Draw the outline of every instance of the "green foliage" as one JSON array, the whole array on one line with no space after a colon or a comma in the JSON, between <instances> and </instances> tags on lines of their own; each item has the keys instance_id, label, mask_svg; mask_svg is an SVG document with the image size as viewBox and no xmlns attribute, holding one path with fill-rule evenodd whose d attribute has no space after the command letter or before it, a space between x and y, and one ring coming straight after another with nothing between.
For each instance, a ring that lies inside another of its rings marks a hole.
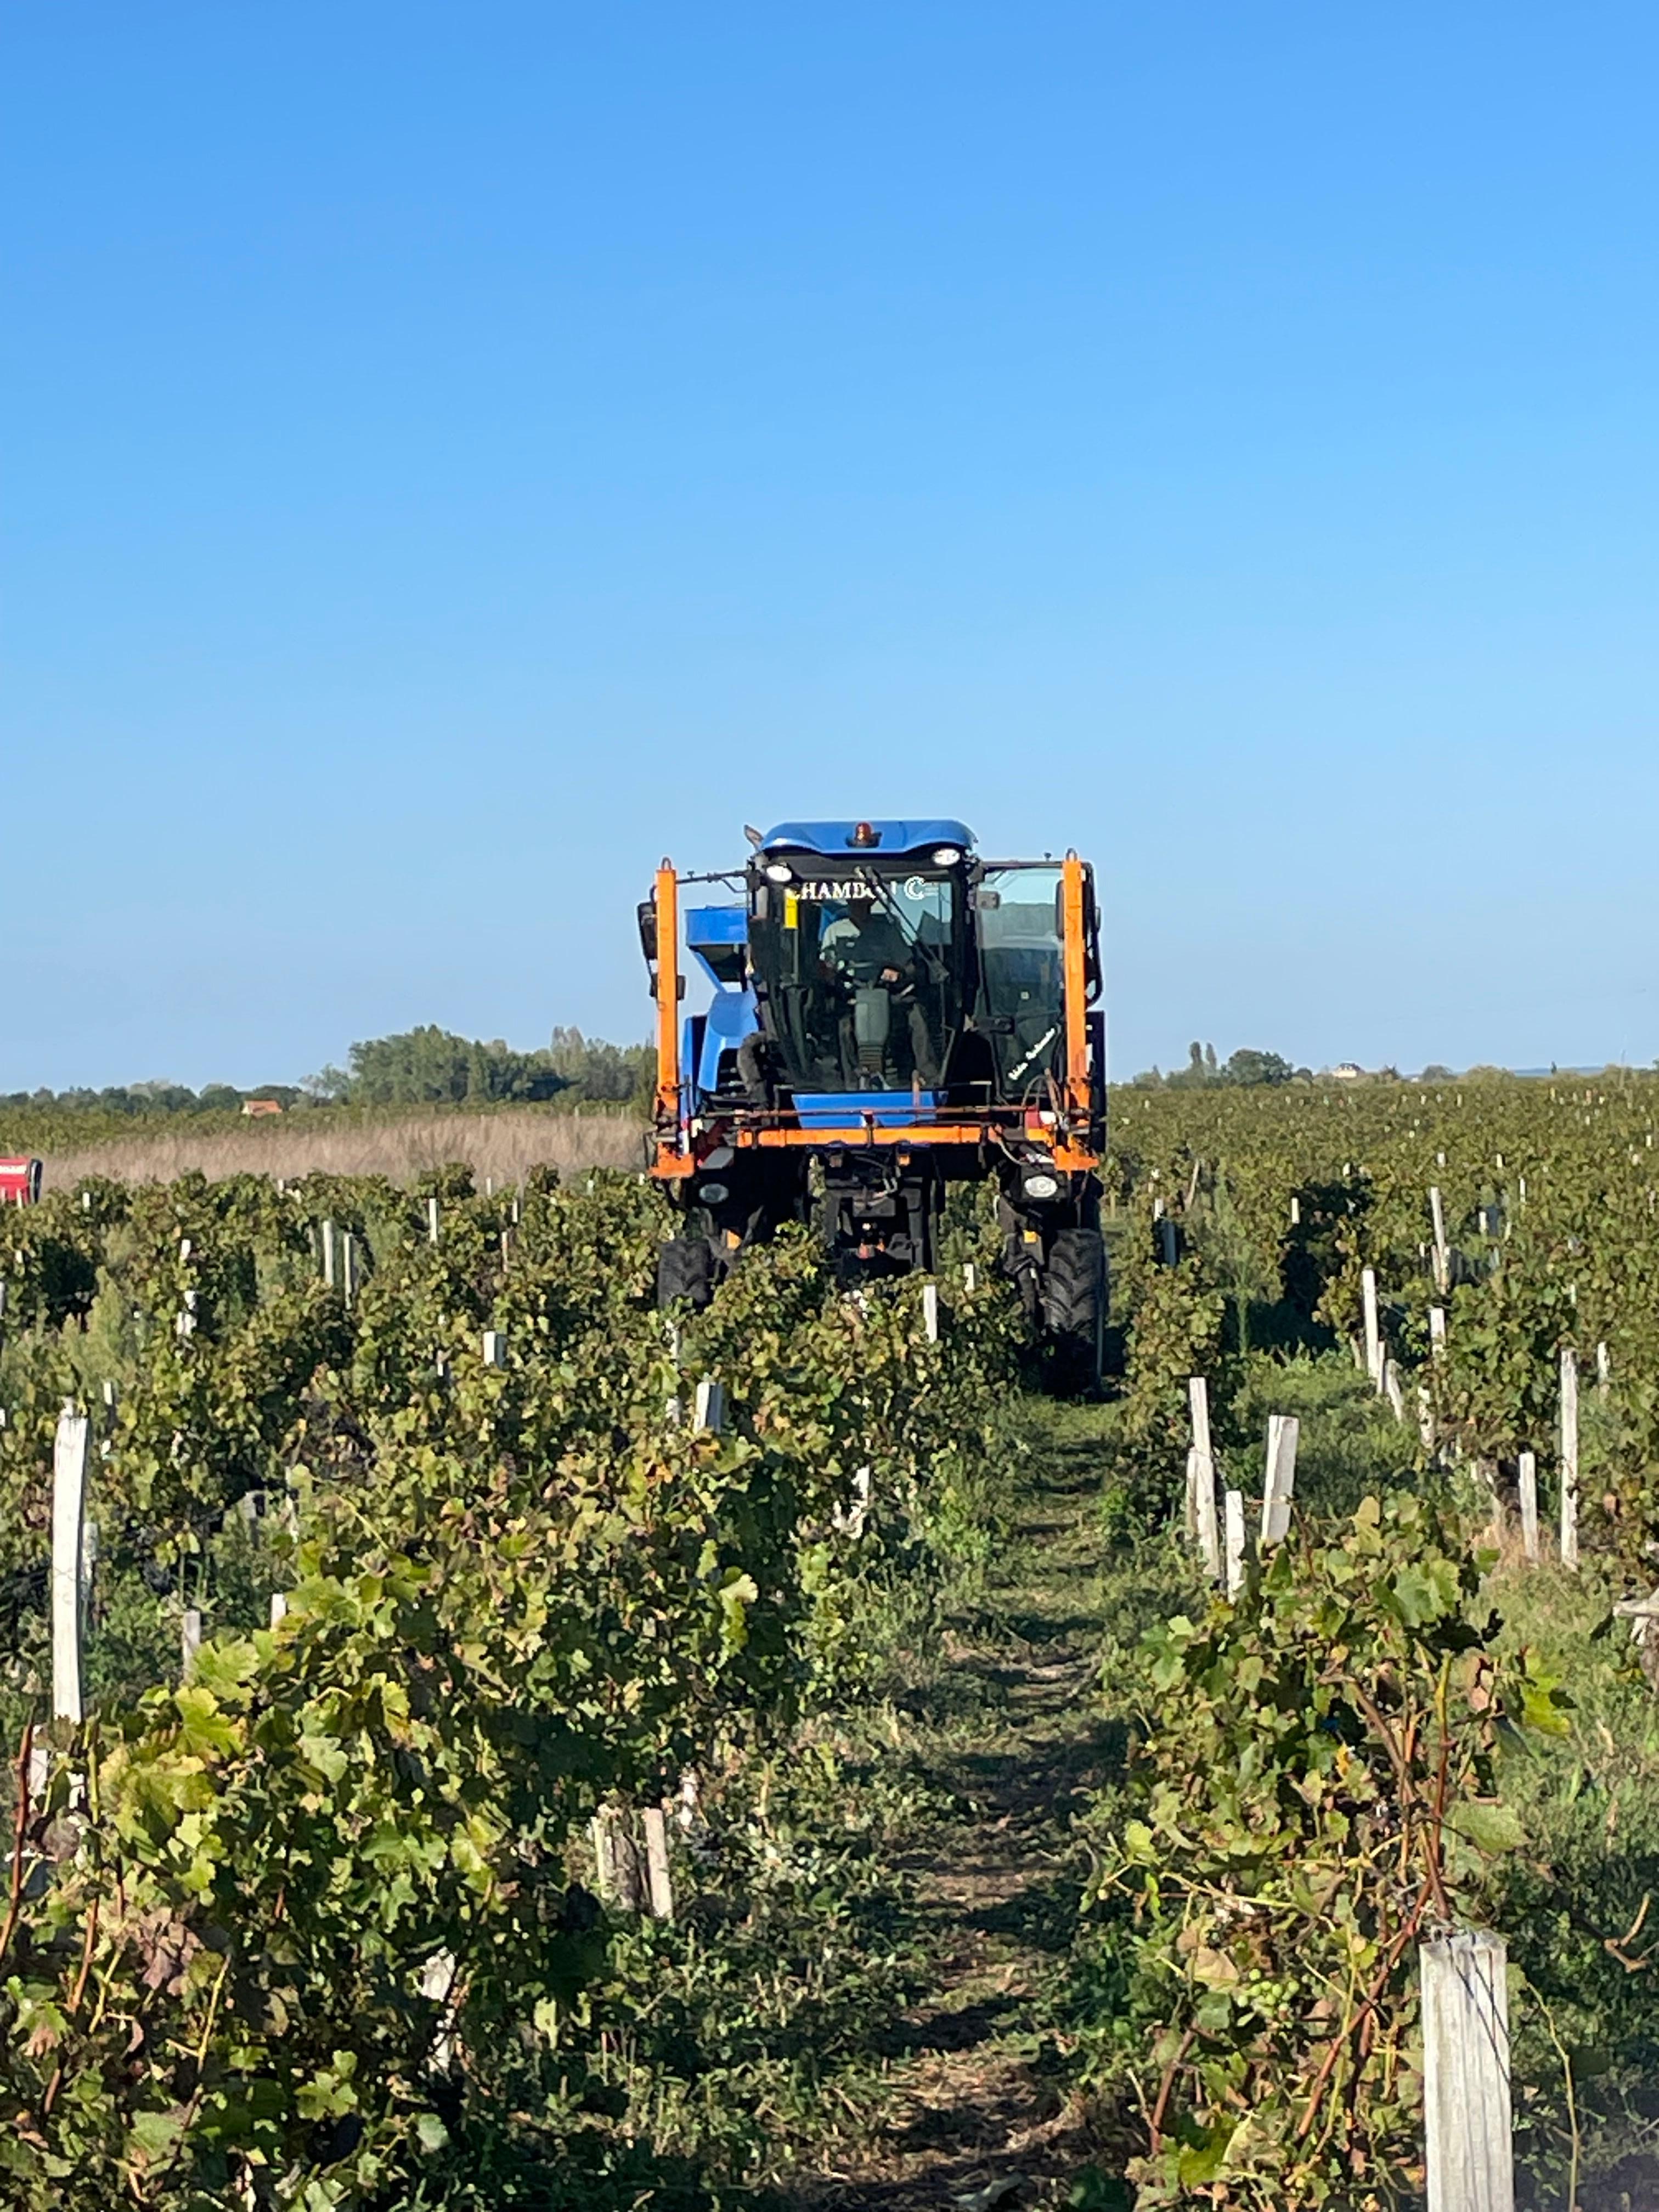
<instances>
[{"instance_id":1,"label":"green foliage","mask_svg":"<svg viewBox=\"0 0 1659 2212\"><path fill-rule=\"evenodd\" d=\"M1106 2091L1131 2097L1145 2134L1132 2168L1142 2205L1202 2202L1282 2212L1313 2206L1401 2207L1420 2191L1420 2062L1415 2043L1414 1947L1425 1931L1481 1911L1492 1861L1522 1844L1521 1826L1497 1793L1496 1741L1505 1720L1562 1730L1565 1694L1525 1654L1500 1669L1492 1650L1496 1624L1463 1530L1426 1501L1404 1494L1368 1501L1332 1540L1282 1547L1233 1606L1216 1601L1201 1621L1177 1616L1147 1638L1145 1738L1125 1802L1111 1805L1093 1897L1100 1927L1085 1943L1079 1982L1098 2004L1085 2028L1093 2078Z\"/></svg>"},{"instance_id":2,"label":"green foliage","mask_svg":"<svg viewBox=\"0 0 1659 2212\"><path fill-rule=\"evenodd\" d=\"M460 2203L488 2172L495 2201L588 2201L588 2125L571 2083L605 2094L615 2002L599 1996L610 1936L580 1877L592 1813L672 1794L684 1772L773 1756L813 1703L861 1686L870 1593L957 1571L986 1540L976 1517L1013 1335L1004 1295L990 1285L945 1306L941 1340L928 1342L914 1283L838 1297L804 1237L751 1254L673 1358L653 1291L665 1210L637 1177L596 1174L576 1193L538 1175L518 1194L480 1199L459 1170L410 1194L371 1179L184 1181L33 1213L10 1277L31 1328L6 1347L0 1452L0 1582L18 1629L3 1703L44 1725L43 1574L52 1435L64 1396L89 1397L102 1431L88 1501L101 1534L86 1728L54 1727L51 1795L17 1800L18 1850L36 1869L0 1949L0 2169L18 2206L362 2204L427 2189ZM362 1240L354 1300L317 1279L319 1223ZM714 2139L659 2078L651 2128L668 2143ZM185 1683L167 1686L184 1602L206 1613L209 1634ZM702 1375L726 1387L725 1432L694 1431L687 1408ZM258 1620L269 1587L288 1594L278 1626ZM506 1364L484 1364L483 1329L506 1340ZM428 1240L426 1196L440 1198L441 1241Z\"/></svg>"}]
</instances>

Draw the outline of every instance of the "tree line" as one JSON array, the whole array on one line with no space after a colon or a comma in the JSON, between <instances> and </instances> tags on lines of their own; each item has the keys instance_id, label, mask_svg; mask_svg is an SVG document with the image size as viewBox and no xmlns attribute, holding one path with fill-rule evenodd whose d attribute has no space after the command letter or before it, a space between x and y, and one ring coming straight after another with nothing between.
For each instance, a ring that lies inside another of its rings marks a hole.
<instances>
[{"instance_id":1,"label":"tree line","mask_svg":"<svg viewBox=\"0 0 1659 2212\"><path fill-rule=\"evenodd\" d=\"M212 1082L198 1090L168 1080L55 1091L49 1088L0 1095L0 1107L110 1113L137 1119L219 1111L238 1112L250 1099L272 1100L286 1109L339 1105L386 1106L550 1102L561 1107L644 1105L650 1095L654 1066L651 1048L588 1038L577 1026L555 1026L548 1046L522 1052L498 1040L470 1039L433 1024L352 1044L346 1070L331 1066L297 1084L283 1082L246 1087Z\"/></svg>"}]
</instances>

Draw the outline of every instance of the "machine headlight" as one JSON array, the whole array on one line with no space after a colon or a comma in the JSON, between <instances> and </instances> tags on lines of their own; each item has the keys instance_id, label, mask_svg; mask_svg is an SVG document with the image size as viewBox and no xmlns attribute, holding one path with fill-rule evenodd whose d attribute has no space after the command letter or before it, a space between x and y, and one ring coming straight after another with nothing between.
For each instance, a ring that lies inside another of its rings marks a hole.
<instances>
[{"instance_id":1,"label":"machine headlight","mask_svg":"<svg viewBox=\"0 0 1659 2212\"><path fill-rule=\"evenodd\" d=\"M793 881L793 872L790 866L780 861L767 864L764 870L765 877L773 884L783 884Z\"/></svg>"},{"instance_id":2,"label":"machine headlight","mask_svg":"<svg viewBox=\"0 0 1659 2212\"><path fill-rule=\"evenodd\" d=\"M712 1206L718 1206L724 1203L729 1196L728 1186L718 1181L709 1181L700 1184L698 1190L698 1197L703 1203Z\"/></svg>"},{"instance_id":3,"label":"machine headlight","mask_svg":"<svg viewBox=\"0 0 1659 2212\"><path fill-rule=\"evenodd\" d=\"M1059 1194L1060 1185L1059 1176L1050 1170L1040 1169L1027 1172L1021 1180L1024 1196L1037 1200L1049 1200Z\"/></svg>"},{"instance_id":4,"label":"machine headlight","mask_svg":"<svg viewBox=\"0 0 1659 2212\"><path fill-rule=\"evenodd\" d=\"M945 846L934 850L932 855L933 863L939 867L948 867L955 865L963 858L960 849L953 847Z\"/></svg>"}]
</instances>

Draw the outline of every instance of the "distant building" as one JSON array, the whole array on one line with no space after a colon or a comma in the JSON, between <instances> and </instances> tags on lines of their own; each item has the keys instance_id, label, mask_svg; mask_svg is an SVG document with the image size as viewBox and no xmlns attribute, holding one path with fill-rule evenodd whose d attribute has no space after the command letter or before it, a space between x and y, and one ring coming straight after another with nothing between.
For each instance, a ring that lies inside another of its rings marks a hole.
<instances>
[{"instance_id":1,"label":"distant building","mask_svg":"<svg viewBox=\"0 0 1659 2212\"><path fill-rule=\"evenodd\" d=\"M265 1098L252 1098L244 1102L241 1108L243 1116L259 1116L280 1115L284 1109L278 1100Z\"/></svg>"},{"instance_id":2,"label":"distant building","mask_svg":"<svg viewBox=\"0 0 1659 2212\"><path fill-rule=\"evenodd\" d=\"M1349 1081L1364 1079L1365 1071L1355 1062L1344 1062L1335 1065L1330 1072L1334 1079Z\"/></svg>"}]
</instances>

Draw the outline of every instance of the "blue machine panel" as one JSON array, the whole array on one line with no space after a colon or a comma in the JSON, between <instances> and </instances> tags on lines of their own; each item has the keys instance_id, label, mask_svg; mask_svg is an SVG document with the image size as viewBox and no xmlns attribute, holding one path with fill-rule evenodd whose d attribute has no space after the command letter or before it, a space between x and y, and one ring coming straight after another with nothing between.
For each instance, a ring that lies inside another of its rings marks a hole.
<instances>
[{"instance_id":1,"label":"blue machine panel","mask_svg":"<svg viewBox=\"0 0 1659 2212\"><path fill-rule=\"evenodd\" d=\"M868 1092L794 1094L795 1112L802 1128L818 1128L860 1124L867 1117L878 1127L903 1126L916 1121L916 1105L910 1093L881 1091ZM922 1113L938 1107L943 1101L943 1091L925 1089L919 1093Z\"/></svg>"}]
</instances>

